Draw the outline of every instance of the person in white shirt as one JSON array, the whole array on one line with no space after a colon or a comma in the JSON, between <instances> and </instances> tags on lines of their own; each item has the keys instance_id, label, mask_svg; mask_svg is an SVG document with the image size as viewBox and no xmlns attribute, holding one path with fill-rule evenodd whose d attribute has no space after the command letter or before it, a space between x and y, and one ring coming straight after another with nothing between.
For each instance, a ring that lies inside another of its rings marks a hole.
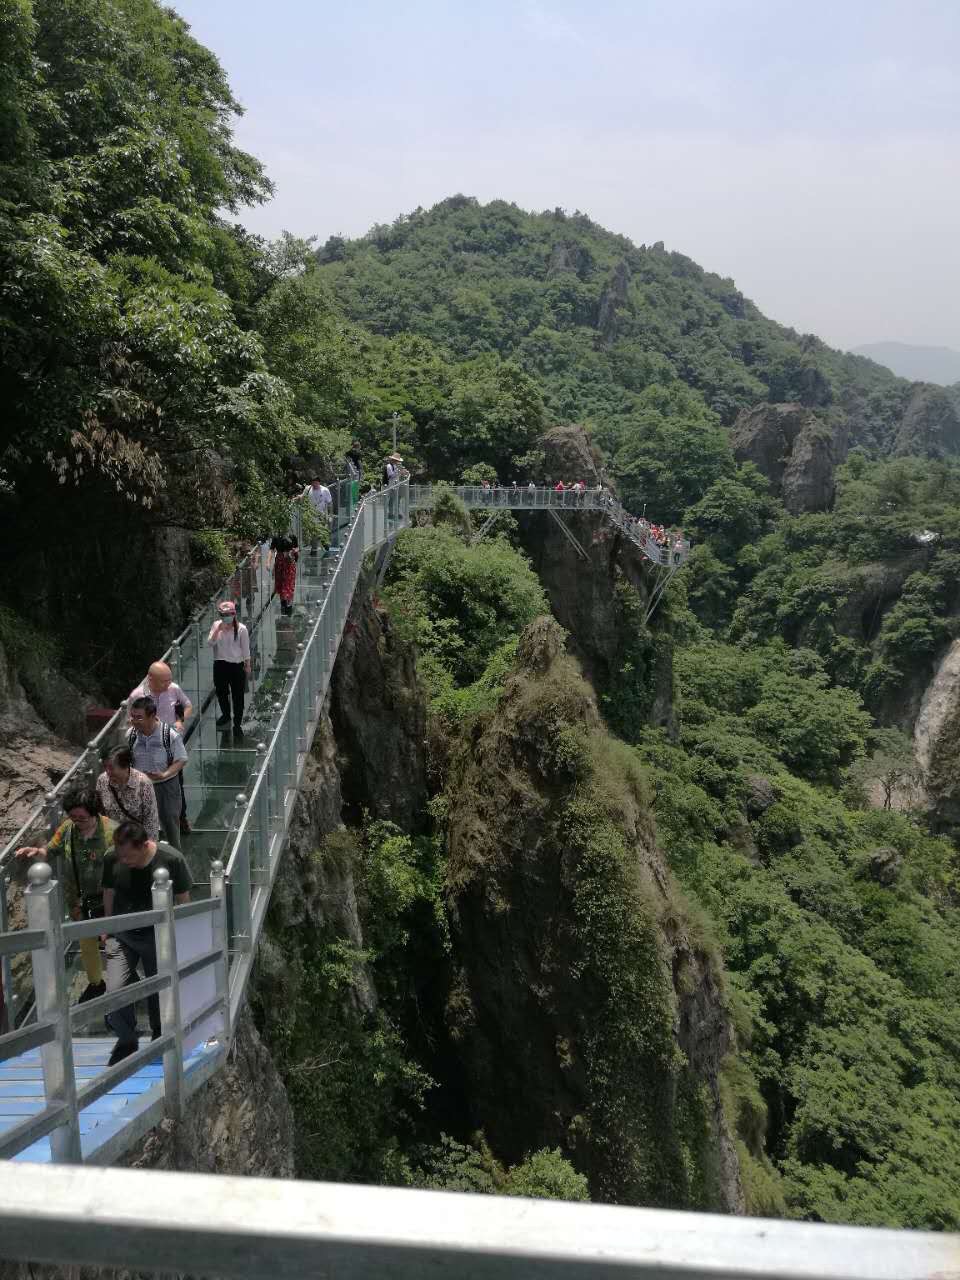
<instances>
[{"instance_id":1,"label":"person in white shirt","mask_svg":"<svg viewBox=\"0 0 960 1280\"><path fill-rule=\"evenodd\" d=\"M323 484L319 477L314 477L296 500L309 499L314 510L321 519L325 518L329 512L332 504L332 494L329 488Z\"/></svg>"},{"instance_id":2,"label":"person in white shirt","mask_svg":"<svg viewBox=\"0 0 960 1280\"><path fill-rule=\"evenodd\" d=\"M171 668L164 662L158 661L150 665L146 678L132 690L128 697L128 703L132 703L136 698L147 696L153 698L157 707L157 717L161 722L172 726L181 734L184 729L184 723L192 714L192 704L183 689L173 681Z\"/></svg>"},{"instance_id":3,"label":"person in white shirt","mask_svg":"<svg viewBox=\"0 0 960 1280\"><path fill-rule=\"evenodd\" d=\"M315 477L294 500L298 501L308 498L319 521L325 526L329 526L329 515L333 501L331 490L323 484L319 477ZM313 556L317 553L318 543L316 539L311 539L310 552Z\"/></svg>"},{"instance_id":4,"label":"person in white shirt","mask_svg":"<svg viewBox=\"0 0 960 1280\"><path fill-rule=\"evenodd\" d=\"M207 641L214 649L214 685L221 715L216 723L218 728L228 727L231 722L231 698L232 702L234 733L235 738L243 738L242 723L246 682L251 673L250 641L247 627L237 621L235 604L230 601L222 601L218 606L219 617L210 630Z\"/></svg>"}]
</instances>

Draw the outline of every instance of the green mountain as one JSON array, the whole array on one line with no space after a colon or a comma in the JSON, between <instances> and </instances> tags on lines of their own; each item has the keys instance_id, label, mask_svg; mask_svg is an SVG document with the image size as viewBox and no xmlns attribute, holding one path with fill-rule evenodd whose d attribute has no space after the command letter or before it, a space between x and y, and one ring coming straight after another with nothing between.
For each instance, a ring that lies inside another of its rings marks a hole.
<instances>
[{"instance_id":1,"label":"green mountain","mask_svg":"<svg viewBox=\"0 0 960 1280\"><path fill-rule=\"evenodd\" d=\"M830 349L813 335L801 335L766 318L733 284L659 244L638 247L579 213L527 213L503 200L484 205L457 195L427 211L419 210L354 241L329 240L316 255L337 302L351 319L379 335L417 333L457 360L492 354L514 361L542 385L548 415L585 424L622 475L630 474L634 437L679 416L706 431L709 425L731 426L740 411L762 401L799 403L876 451L892 448L908 395L907 388L877 364Z\"/></svg>"},{"instance_id":2,"label":"green mountain","mask_svg":"<svg viewBox=\"0 0 960 1280\"><path fill-rule=\"evenodd\" d=\"M343 641L292 847L274 895L251 1004L263 1044L247 1057L247 1079L272 1058L297 1121L296 1171L305 1176L783 1214L809 1219L955 1229L960 1225L960 787L960 692L946 662L960 629L960 422L956 392L914 383L766 320L732 285L659 245L638 248L584 218L456 197L352 241L263 243L223 215L270 193L259 162L231 145L235 101L216 58L155 0L31 0L1 23L0 387L7 416L0 446L0 510L8 536L0 576L0 706L68 730L58 673L100 702L121 697L236 561L241 540L287 524L294 481L337 474L353 438L374 481L394 429L415 476L575 477L607 472L630 503L689 530L696 549L648 619L652 573L622 537L572 511L586 566L553 523L508 519L481 540L449 490L398 542L384 581L369 577ZM236 1086L211 1096L214 1129L247 1144L230 1171L264 1169L244 1112L232 1126L216 1110ZM43 796L51 776L14 742L3 759L18 794Z\"/></svg>"}]
</instances>

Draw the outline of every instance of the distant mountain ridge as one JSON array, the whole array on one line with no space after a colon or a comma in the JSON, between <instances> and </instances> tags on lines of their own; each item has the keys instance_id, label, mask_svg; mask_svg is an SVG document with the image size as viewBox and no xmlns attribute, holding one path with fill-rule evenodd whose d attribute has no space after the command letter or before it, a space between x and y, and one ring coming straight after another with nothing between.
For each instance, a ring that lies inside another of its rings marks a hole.
<instances>
[{"instance_id":1,"label":"distant mountain ridge","mask_svg":"<svg viewBox=\"0 0 960 1280\"><path fill-rule=\"evenodd\" d=\"M944 346L931 347L895 342L881 342L862 345L852 349L853 354L864 356L886 367L899 376L915 381L923 381L945 386L960 382L960 351Z\"/></svg>"}]
</instances>

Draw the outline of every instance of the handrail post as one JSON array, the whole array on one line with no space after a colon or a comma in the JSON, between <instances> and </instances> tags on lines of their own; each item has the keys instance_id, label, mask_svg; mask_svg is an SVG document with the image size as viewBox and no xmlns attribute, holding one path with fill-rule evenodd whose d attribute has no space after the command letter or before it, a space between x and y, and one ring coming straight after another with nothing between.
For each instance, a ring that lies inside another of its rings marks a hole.
<instances>
[{"instance_id":1,"label":"handrail post","mask_svg":"<svg viewBox=\"0 0 960 1280\"><path fill-rule=\"evenodd\" d=\"M43 803L44 817L48 839L52 836L56 829L60 802L56 792L52 791L45 794Z\"/></svg>"},{"instance_id":2,"label":"handrail post","mask_svg":"<svg viewBox=\"0 0 960 1280\"><path fill-rule=\"evenodd\" d=\"M257 819L258 833L263 867L269 867L269 853L271 842L270 807L271 791L270 765L267 761L267 745L264 741L256 744L256 761L253 775L260 779Z\"/></svg>"},{"instance_id":3,"label":"handrail post","mask_svg":"<svg viewBox=\"0 0 960 1280\"><path fill-rule=\"evenodd\" d=\"M253 943L251 889L250 840L237 838L243 823L248 800L246 794L238 793L236 797L234 816L227 838L227 847L232 850L233 866L230 882L233 889L233 912L234 932L237 949L243 951L251 950Z\"/></svg>"},{"instance_id":4,"label":"handrail post","mask_svg":"<svg viewBox=\"0 0 960 1280\"><path fill-rule=\"evenodd\" d=\"M218 858L212 862L210 868L210 881L211 897L218 900L220 904L216 943L221 949L221 960L217 963L218 981L224 1000L223 1014L224 1022L224 1039L227 1044L231 1038L230 980L229 951L229 932L224 865Z\"/></svg>"},{"instance_id":5,"label":"handrail post","mask_svg":"<svg viewBox=\"0 0 960 1280\"><path fill-rule=\"evenodd\" d=\"M162 866L154 872L152 890L153 909L163 911L163 918L155 927L157 973L170 976L170 984L158 995L162 1032L174 1032L174 1044L163 1054L164 1093L165 1109L168 1116L177 1120L182 1116L184 1096L183 1077L183 1035L180 1008L175 919L173 913L173 897L169 871Z\"/></svg>"},{"instance_id":6,"label":"handrail post","mask_svg":"<svg viewBox=\"0 0 960 1280\"><path fill-rule=\"evenodd\" d=\"M298 754L302 754L306 748L306 726L309 720L308 706L307 702L309 681L307 672L304 665L305 649L304 643L300 642L297 646L296 654L297 686L298 684L296 701L298 710L298 723L296 735L296 748Z\"/></svg>"},{"instance_id":7,"label":"handrail post","mask_svg":"<svg viewBox=\"0 0 960 1280\"><path fill-rule=\"evenodd\" d=\"M52 878L52 870L48 862L33 863L28 872L29 885L25 894L28 928L42 931L45 935L44 946L31 952L38 1023L49 1022L55 1026L56 1038L40 1048L46 1103L66 1103L68 1119L49 1134L52 1161L64 1163L78 1163L82 1160L72 1045L72 1037L62 931L62 895L59 882Z\"/></svg>"},{"instance_id":8,"label":"handrail post","mask_svg":"<svg viewBox=\"0 0 960 1280\"><path fill-rule=\"evenodd\" d=\"M0 958L0 992L3 996L0 1006L0 1035L5 1034L16 1025L16 998L13 987L11 956L5 955ZM8 894L10 881L5 871L0 870L0 934L8 931Z\"/></svg>"}]
</instances>

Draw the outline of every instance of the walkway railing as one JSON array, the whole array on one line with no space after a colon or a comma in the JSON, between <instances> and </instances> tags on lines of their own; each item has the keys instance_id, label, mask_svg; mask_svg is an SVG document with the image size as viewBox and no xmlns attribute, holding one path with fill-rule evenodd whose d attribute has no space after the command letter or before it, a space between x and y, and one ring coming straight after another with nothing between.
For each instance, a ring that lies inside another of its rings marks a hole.
<instances>
[{"instance_id":1,"label":"walkway railing","mask_svg":"<svg viewBox=\"0 0 960 1280\"><path fill-rule=\"evenodd\" d=\"M364 555L384 543L409 523L409 487L406 483L369 495L355 506L347 498L339 503L333 526L333 545L321 559L303 548L296 599L301 607L295 620L281 617L264 546L254 548L162 656L195 707L186 733L190 760L184 772L188 807L195 820L187 851L196 883L205 887L213 858L225 862L229 932L231 1004L237 1012L283 842ZM253 669L247 695L258 707L263 736L253 744L226 749L214 726L213 652L205 639L222 600L232 600L250 629ZM126 709L125 704L87 747L0 853L0 936L8 929L8 889L14 873L14 850L22 845L45 846L60 820L62 796L69 787L82 784L92 788L99 773L102 752L126 731ZM20 1021L12 952L0 950L0 972L13 1026ZM292 516L296 533L301 533L300 507L295 503ZM221 814L229 795L233 813L226 821ZM224 784L223 771L236 781Z\"/></svg>"},{"instance_id":2,"label":"walkway railing","mask_svg":"<svg viewBox=\"0 0 960 1280\"><path fill-rule=\"evenodd\" d=\"M71 1266L97 1266L172 1274L213 1275L235 1280L275 1280L279 1277L331 1276L349 1280L382 1276L397 1280L454 1277L458 1280L743 1280L955 1280L960 1262L960 1236L426 1191L146 1171L32 1166L0 1166L0 1258Z\"/></svg>"},{"instance_id":3,"label":"walkway railing","mask_svg":"<svg viewBox=\"0 0 960 1280\"><path fill-rule=\"evenodd\" d=\"M345 481L338 489L331 548L321 557L302 549L295 618L281 616L264 547L255 548L163 655L193 704L185 785L194 828L184 847L200 900L174 912L174 917L209 912L213 934L203 962L218 975L215 990L208 985L183 1008L177 994L176 935L162 942L163 918L147 912L140 925L157 929L158 952L175 955L167 975L71 1008L66 950L79 939L133 928L130 916L65 924L59 885L44 865L32 867L33 884L26 894L27 930L8 932L7 885L14 850L20 845L45 846L58 823L64 788L82 782L91 787L99 773L101 752L126 730L125 706L92 741L0 855L0 960L4 988L14 1009L14 1033L0 1037L0 1063L40 1048L46 1106L12 1130L0 1128L0 1155L13 1155L49 1132L53 1159L76 1159L79 1112L162 1053L164 1089L140 1115L148 1117L110 1147L111 1153L134 1141L161 1108L179 1115L185 1095L210 1074L209 1056L184 1084L183 1055L197 1042L198 1027L216 1056L228 1041L240 1010L294 809L365 554L385 545L410 522L410 512L432 502L433 488L405 483L356 499L356 487ZM215 726L213 653L205 638L224 599L232 600L250 629L253 670L249 693L256 707L256 739L249 744L225 743ZM150 1046L78 1089L70 1063L73 1030L137 999L164 991L162 1044ZM662 547L604 491L459 488L456 493L473 509L567 512L601 511L660 566L659 590L686 556L687 544L679 539ZM30 953L36 994L35 1026L17 1014L12 959ZM299 534L301 506L294 503L293 520Z\"/></svg>"},{"instance_id":4,"label":"walkway railing","mask_svg":"<svg viewBox=\"0 0 960 1280\"><path fill-rule=\"evenodd\" d=\"M683 564L689 555L690 543L680 535L668 536L662 543L652 534L649 523L629 514L607 489L587 488L581 492L571 488L561 491L547 487L518 486L486 488L479 486L459 486L453 490L468 508L492 514L499 511L529 511L546 510L571 515L585 511L598 511L613 524L655 565L677 567ZM430 506L433 500L433 485L410 485L410 504L412 510Z\"/></svg>"},{"instance_id":5,"label":"walkway railing","mask_svg":"<svg viewBox=\"0 0 960 1280\"><path fill-rule=\"evenodd\" d=\"M26 895L27 929L0 935L0 952L31 954L38 1021L0 1037L0 1063L19 1059L39 1047L45 1105L0 1134L0 1159L10 1159L49 1135L51 1159L74 1164L83 1160L79 1114L162 1055L162 1087L150 1108L139 1112L136 1131L127 1126L120 1149L127 1147L164 1113L179 1119L186 1099L185 1059L198 1044L217 1042L217 1051L207 1056L202 1072L191 1072L190 1092L206 1080L221 1060L228 1038L227 942L225 928L222 864L212 867L213 896L208 900L174 906L169 874L164 868L154 874L151 910L64 925L61 886L45 862L31 865ZM157 975L71 1008L63 960L64 942L146 928L155 930ZM74 1032L140 999L158 998L161 1033L157 1039L81 1084L74 1063Z\"/></svg>"}]
</instances>

